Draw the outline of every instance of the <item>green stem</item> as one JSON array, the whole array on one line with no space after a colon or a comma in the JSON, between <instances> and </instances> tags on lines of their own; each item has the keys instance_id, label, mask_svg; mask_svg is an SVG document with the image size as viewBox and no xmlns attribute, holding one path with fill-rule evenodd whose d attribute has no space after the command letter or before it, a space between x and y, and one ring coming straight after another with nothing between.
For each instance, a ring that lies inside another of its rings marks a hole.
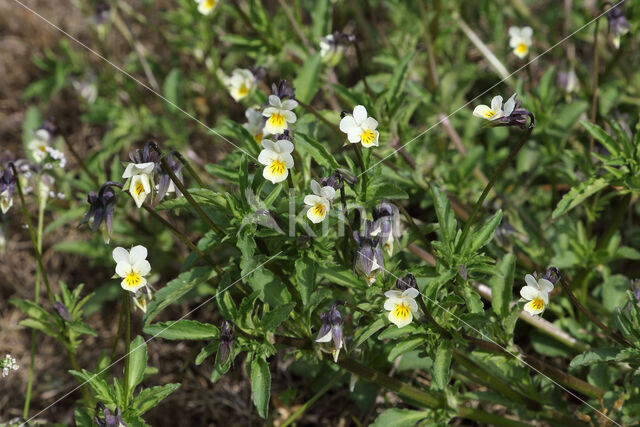
<instances>
[{"instance_id":1,"label":"green stem","mask_svg":"<svg viewBox=\"0 0 640 427\"><path fill-rule=\"evenodd\" d=\"M372 91L367 82L366 77L362 55L358 42L354 40L353 44L355 47L358 64L362 80L366 90L372 103L374 99L374 95Z\"/></svg>"},{"instance_id":2,"label":"green stem","mask_svg":"<svg viewBox=\"0 0 640 427\"><path fill-rule=\"evenodd\" d=\"M366 203L367 183L367 169L365 165L363 156L362 149L359 143L353 144L362 172L362 178L363 176L362 185L362 199L363 203Z\"/></svg>"},{"instance_id":3,"label":"green stem","mask_svg":"<svg viewBox=\"0 0 640 427\"><path fill-rule=\"evenodd\" d=\"M121 305L120 310L117 330L112 347L112 349L110 355L110 366L113 362L113 360L117 349L117 345L119 340L122 328L124 317L124 307L125 306Z\"/></svg>"},{"instance_id":4,"label":"green stem","mask_svg":"<svg viewBox=\"0 0 640 427\"><path fill-rule=\"evenodd\" d=\"M341 377L336 375L324 386L308 401L305 403L284 422L280 427L287 427L292 423L310 407L332 387Z\"/></svg>"},{"instance_id":5,"label":"green stem","mask_svg":"<svg viewBox=\"0 0 640 427\"><path fill-rule=\"evenodd\" d=\"M424 0L419 0L419 7L421 18L423 23L425 44L427 52L429 71L428 75L429 79L429 88L434 93L439 84L436 61L432 38L428 23L424 2Z\"/></svg>"},{"instance_id":6,"label":"green stem","mask_svg":"<svg viewBox=\"0 0 640 427\"><path fill-rule=\"evenodd\" d=\"M130 357L130 299L127 291L123 289L122 292L122 308L125 312L125 359L124 382L124 409L128 408L129 401L130 395L129 391L129 387Z\"/></svg>"},{"instance_id":7,"label":"green stem","mask_svg":"<svg viewBox=\"0 0 640 427\"><path fill-rule=\"evenodd\" d=\"M319 113L315 108L310 105L303 102L297 98L293 98L299 105L312 114L321 121L331 128L337 135L342 136L344 135L337 125L331 122Z\"/></svg>"},{"instance_id":8,"label":"green stem","mask_svg":"<svg viewBox=\"0 0 640 427\"><path fill-rule=\"evenodd\" d=\"M466 223L456 249L459 250L462 246L469 231L475 219L476 214L489 193L498 179L515 156L529 139L534 128L530 126L516 146L512 150L508 156L495 171L480 197L473 208L470 216Z\"/></svg>"},{"instance_id":9,"label":"green stem","mask_svg":"<svg viewBox=\"0 0 640 427\"><path fill-rule=\"evenodd\" d=\"M432 251L432 247L430 242L426 236L422 232L417 225L412 217L406 209L402 205L396 204L409 223L411 228L416 232L425 245L425 246L428 251Z\"/></svg>"},{"instance_id":10,"label":"green stem","mask_svg":"<svg viewBox=\"0 0 640 427\"><path fill-rule=\"evenodd\" d=\"M182 154L176 151L174 151L174 156L178 158L178 159L183 165L191 176L198 184L201 188L206 188L206 187L203 181L195 170L191 164L187 159L182 156Z\"/></svg>"},{"instance_id":11,"label":"green stem","mask_svg":"<svg viewBox=\"0 0 640 427\"><path fill-rule=\"evenodd\" d=\"M592 73L593 77L592 84L592 96L590 118L590 122L595 123L597 111L598 85L598 76L599 58L597 46L598 46L599 22L599 18L597 18L595 23L594 30L593 57L593 68ZM589 138L589 153L593 152L594 144L594 138L590 133Z\"/></svg>"}]
</instances>

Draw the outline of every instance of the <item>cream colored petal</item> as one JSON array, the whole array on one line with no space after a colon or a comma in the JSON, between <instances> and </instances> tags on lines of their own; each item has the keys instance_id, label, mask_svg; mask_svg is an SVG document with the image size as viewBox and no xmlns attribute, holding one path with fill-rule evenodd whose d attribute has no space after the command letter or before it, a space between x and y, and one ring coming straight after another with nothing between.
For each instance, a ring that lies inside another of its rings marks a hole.
<instances>
[{"instance_id":1,"label":"cream colored petal","mask_svg":"<svg viewBox=\"0 0 640 427\"><path fill-rule=\"evenodd\" d=\"M298 102L292 99L288 99L283 101L282 102L282 108L286 110L291 110L295 109L298 105Z\"/></svg>"},{"instance_id":2,"label":"cream colored petal","mask_svg":"<svg viewBox=\"0 0 640 427\"><path fill-rule=\"evenodd\" d=\"M377 131L373 131L374 135L374 139L371 142L367 143L362 142L362 146L366 148L368 148L374 146L378 146L379 144L379 132Z\"/></svg>"},{"instance_id":3,"label":"cream colored petal","mask_svg":"<svg viewBox=\"0 0 640 427\"><path fill-rule=\"evenodd\" d=\"M294 123L297 121L297 117L295 113L291 111L287 110L282 110L281 112L285 118L285 120L289 123Z\"/></svg>"},{"instance_id":4,"label":"cream colored petal","mask_svg":"<svg viewBox=\"0 0 640 427\"><path fill-rule=\"evenodd\" d=\"M402 291L396 290L391 290L387 291L383 294L388 298L395 298L399 300L401 300L403 296L403 295Z\"/></svg>"},{"instance_id":5,"label":"cream colored petal","mask_svg":"<svg viewBox=\"0 0 640 427\"><path fill-rule=\"evenodd\" d=\"M485 105L480 105L476 106L473 112L474 116L486 119L491 119L491 117L496 114L495 113L491 108Z\"/></svg>"},{"instance_id":6,"label":"cream colored petal","mask_svg":"<svg viewBox=\"0 0 640 427\"><path fill-rule=\"evenodd\" d=\"M134 163L128 163L123 173L122 178L129 178L133 176L133 173L135 165Z\"/></svg>"},{"instance_id":7,"label":"cream colored petal","mask_svg":"<svg viewBox=\"0 0 640 427\"><path fill-rule=\"evenodd\" d=\"M355 121L358 125L362 124L367 118L367 112L366 108L362 105L357 105L354 109L353 113L353 117Z\"/></svg>"},{"instance_id":8,"label":"cream colored petal","mask_svg":"<svg viewBox=\"0 0 640 427\"><path fill-rule=\"evenodd\" d=\"M353 129L358 128L358 127L353 117L349 115L347 115L341 119L339 127L342 132L347 133L351 132Z\"/></svg>"},{"instance_id":9,"label":"cream colored petal","mask_svg":"<svg viewBox=\"0 0 640 427\"><path fill-rule=\"evenodd\" d=\"M332 339L332 329L329 329L329 332L323 336L315 340L315 342L330 342Z\"/></svg>"},{"instance_id":10,"label":"cream colored petal","mask_svg":"<svg viewBox=\"0 0 640 427\"><path fill-rule=\"evenodd\" d=\"M503 97L498 95L493 98L492 97L491 105L491 109L494 111L501 111L502 109L502 107Z\"/></svg>"},{"instance_id":11,"label":"cream colored petal","mask_svg":"<svg viewBox=\"0 0 640 427\"><path fill-rule=\"evenodd\" d=\"M128 261L123 261L116 264L116 266L115 271L118 276L123 278L127 276L127 275L131 270L132 266L131 265Z\"/></svg>"},{"instance_id":12,"label":"cream colored petal","mask_svg":"<svg viewBox=\"0 0 640 427\"><path fill-rule=\"evenodd\" d=\"M282 108L282 104L280 98L275 95L270 95L268 99L270 105L279 109Z\"/></svg>"},{"instance_id":13,"label":"cream colored petal","mask_svg":"<svg viewBox=\"0 0 640 427\"><path fill-rule=\"evenodd\" d=\"M404 319L400 318L395 315L395 311L390 311L388 317L391 322L395 324L399 328L401 328L410 324L413 319L413 315L412 315L411 311L409 311L409 315L405 318Z\"/></svg>"},{"instance_id":14,"label":"cream colored petal","mask_svg":"<svg viewBox=\"0 0 640 427\"><path fill-rule=\"evenodd\" d=\"M260 153L258 157L258 162L264 165L270 165L273 160L279 157L278 153L268 149L263 149Z\"/></svg>"},{"instance_id":15,"label":"cream colored petal","mask_svg":"<svg viewBox=\"0 0 640 427\"><path fill-rule=\"evenodd\" d=\"M263 110L262 114L263 116L268 117L269 117L279 111L279 109L274 107L267 107Z\"/></svg>"},{"instance_id":16,"label":"cream colored petal","mask_svg":"<svg viewBox=\"0 0 640 427\"><path fill-rule=\"evenodd\" d=\"M264 149L276 152L277 151L276 146L274 142L268 139L263 139L261 142L261 144Z\"/></svg>"},{"instance_id":17,"label":"cream colored petal","mask_svg":"<svg viewBox=\"0 0 640 427\"><path fill-rule=\"evenodd\" d=\"M371 117L368 117L367 119L362 122L361 128L365 130L369 130L373 131L377 128L378 124L377 120Z\"/></svg>"},{"instance_id":18,"label":"cream colored petal","mask_svg":"<svg viewBox=\"0 0 640 427\"><path fill-rule=\"evenodd\" d=\"M351 129L347 134L347 138L350 143L356 143L361 141L361 136L362 130L358 127Z\"/></svg>"},{"instance_id":19,"label":"cream colored petal","mask_svg":"<svg viewBox=\"0 0 640 427\"><path fill-rule=\"evenodd\" d=\"M417 289L413 288L408 288L403 292L403 296L406 297L413 299L414 299L419 295L419 291Z\"/></svg>"},{"instance_id":20,"label":"cream colored petal","mask_svg":"<svg viewBox=\"0 0 640 427\"><path fill-rule=\"evenodd\" d=\"M396 306L402 303L402 300L398 298L393 298L393 297L386 300L385 299L384 306L383 306L385 310L389 311L393 310Z\"/></svg>"},{"instance_id":21,"label":"cream colored petal","mask_svg":"<svg viewBox=\"0 0 640 427\"><path fill-rule=\"evenodd\" d=\"M283 174L279 175L274 174L271 172L271 168L269 166L265 166L263 170L263 177L271 182L275 184L283 181L287 179L288 175L288 170L289 169L285 168Z\"/></svg>"},{"instance_id":22,"label":"cream colored petal","mask_svg":"<svg viewBox=\"0 0 640 427\"><path fill-rule=\"evenodd\" d=\"M312 192L316 195L321 195L322 187L316 180L311 180L310 186L312 190Z\"/></svg>"},{"instance_id":23,"label":"cream colored petal","mask_svg":"<svg viewBox=\"0 0 640 427\"><path fill-rule=\"evenodd\" d=\"M529 39L532 37L533 33L532 27L526 26L522 28L521 27L520 33L521 37L528 39Z\"/></svg>"},{"instance_id":24,"label":"cream colored petal","mask_svg":"<svg viewBox=\"0 0 640 427\"><path fill-rule=\"evenodd\" d=\"M318 203L321 203L323 200L323 198L319 196L313 195L307 195L306 197L305 195L304 202L305 204L310 206L314 206Z\"/></svg>"},{"instance_id":25,"label":"cream colored petal","mask_svg":"<svg viewBox=\"0 0 640 427\"><path fill-rule=\"evenodd\" d=\"M275 151L279 153L290 153L294 151L294 146L292 142L288 140L283 140L276 141L276 149Z\"/></svg>"},{"instance_id":26,"label":"cream colored petal","mask_svg":"<svg viewBox=\"0 0 640 427\"><path fill-rule=\"evenodd\" d=\"M112 254L113 258L116 263L120 263L124 261L128 262L129 260L129 251L122 247L117 247L113 250Z\"/></svg>"},{"instance_id":27,"label":"cream colored petal","mask_svg":"<svg viewBox=\"0 0 640 427\"><path fill-rule=\"evenodd\" d=\"M133 271L141 276L146 276L151 271L151 267L149 262L146 260L140 260L135 263L132 267Z\"/></svg>"},{"instance_id":28,"label":"cream colored petal","mask_svg":"<svg viewBox=\"0 0 640 427\"><path fill-rule=\"evenodd\" d=\"M540 279L538 283L540 288L542 292L546 293L550 293L554 289L554 285L548 280L544 278Z\"/></svg>"},{"instance_id":29,"label":"cream colored petal","mask_svg":"<svg viewBox=\"0 0 640 427\"><path fill-rule=\"evenodd\" d=\"M505 117L510 116L513 111L515 107L515 98L517 94L518 93L514 93L505 103L503 108L504 114Z\"/></svg>"},{"instance_id":30,"label":"cream colored petal","mask_svg":"<svg viewBox=\"0 0 640 427\"><path fill-rule=\"evenodd\" d=\"M325 186L320 189L320 195L329 201L334 199L336 192L336 191L333 187L329 186Z\"/></svg>"},{"instance_id":31,"label":"cream colored petal","mask_svg":"<svg viewBox=\"0 0 640 427\"><path fill-rule=\"evenodd\" d=\"M520 293L521 297L529 301L534 299L540 297L540 292L541 291L536 288L529 286L523 286L525 287L521 288Z\"/></svg>"},{"instance_id":32,"label":"cream colored petal","mask_svg":"<svg viewBox=\"0 0 640 427\"><path fill-rule=\"evenodd\" d=\"M536 309L531 305L533 305L533 301L531 301L526 304L525 303L524 310L527 312L532 315L537 315L543 312L544 311L544 307L540 309Z\"/></svg>"},{"instance_id":33,"label":"cream colored petal","mask_svg":"<svg viewBox=\"0 0 640 427\"><path fill-rule=\"evenodd\" d=\"M145 260L147 258L148 254L147 248L141 245L136 245L131 249L129 257L129 262L133 265L139 261Z\"/></svg>"},{"instance_id":34,"label":"cream colored petal","mask_svg":"<svg viewBox=\"0 0 640 427\"><path fill-rule=\"evenodd\" d=\"M527 274L525 277L525 281L527 285L535 289L540 289L540 285L539 287L538 282L531 274Z\"/></svg>"}]
</instances>

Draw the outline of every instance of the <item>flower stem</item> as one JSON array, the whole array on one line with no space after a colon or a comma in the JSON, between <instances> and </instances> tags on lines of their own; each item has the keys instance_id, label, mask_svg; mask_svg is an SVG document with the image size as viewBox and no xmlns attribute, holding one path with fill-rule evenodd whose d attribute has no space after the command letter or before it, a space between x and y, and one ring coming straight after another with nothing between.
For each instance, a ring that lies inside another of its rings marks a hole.
<instances>
[{"instance_id":1,"label":"flower stem","mask_svg":"<svg viewBox=\"0 0 640 427\"><path fill-rule=\"evenodd\" d=\"M342 136L344 134L340 130L338 126L331 122L319 113L315 108L310 105L303 102L297 98L293 99L302 107L328 126L338 135Z\"/></svg>"},{"instance_id":2,"label":"flower stem","mask_svg":"<svg viewBox=\"0 0 640 427\"><path fill-rule=\"evenodd\" d=\"M426 236L424 235L415 222L413 218L405 208L401 204L396 204L409 223L410 226L414 231L421 239L425 245L428 251L432 251L432 247L430 242Z\"/></svg>"},{"instance_id":3,"label":"flower stem","mask_svg":"<svg viewBox=\"0 0 640 427\"><path fill-rule=\"evenodd\" d=\"M127 291L123 289L122 292L122 308L125 313L125 355L124 386L124 407L128 408L129 401L130 395L129 391L129 387L130 357L130 299Z\"/></svg>"},{"instance_id":4,"label":"flower stem","mask_svg":"<svg viewBox=\"0 0 640 427\"><path fill-rule=\"evenodd\" d=\"M118 325L112 348L110 355L110 364L112 364L117 349L117 345L119 340L122 328L124 317L124 306L121 304L119 316Z\"/></svg>"},{"instance_id":5,"label":"flower stem","mask_svg":"<svg viewBox=\"0 0 640 427\"><path fill-rule=\"evenodd\" d=\"M598 45L599 23L600 19L596 17L596 21L594 27L593 58L593 68L592 72L593 76L592 85L592 95L590 117L590 122L595 123L597 112L598 90L598 79L599 75L598 71L599 65ZM594 148L594 138L590 133L589 138L589 157Z\"/></svg>"},{"instance_id":6,"label":"flower stem","mask_svg":"<svg viewBox=\"0 0 640 427\"><path fill-rule=\"evenodd\" d=\"M475 219L476 214L497 180L502 174L508 165L529 139L533 130L533 127L529 127L526 132L516 146L512 150L508 156L495 171L480 197L473 208L470 216L465 225L461 236L457 246L457 251L461 248L469 231Z\"/></svg>"},{"instance_id":7,"label":"flower stem","mask_svg":"<svg viewBox=\"0 0 640 427\"><path fill-rule=\"evenodd\" d=\"M174 154L187 170L191 176L198 184L201 188L206 188L205 184L204 183L191 164L182 154L174 150Z\"/></svg>"},{"instance_id":8,"label":"flower stem","mask_svg":"<svg viewBox=\"0 0 640 427\"><path fill-rule=\"evenodd\" d=\"M367 183L367 169L365 165L363 156L362 149L359 143L357 144L352 144L354 147L362 172L362 178L363 176L362 185L362 201L366 203Z\"/></svg>"},{"instance_id":9,"label":"flower stem","mask_svg":"<svg viewBox=\"0 0 640 427\"><path fill-rule=\"evenodd\" d=\"M372 91L367 82L366 77L362 55L358 42L354 40L353 44L355 47L358 64L361 77L362 80L368 95L372 103L374 99L374 95Z\"/></svg>"}]
</instances>

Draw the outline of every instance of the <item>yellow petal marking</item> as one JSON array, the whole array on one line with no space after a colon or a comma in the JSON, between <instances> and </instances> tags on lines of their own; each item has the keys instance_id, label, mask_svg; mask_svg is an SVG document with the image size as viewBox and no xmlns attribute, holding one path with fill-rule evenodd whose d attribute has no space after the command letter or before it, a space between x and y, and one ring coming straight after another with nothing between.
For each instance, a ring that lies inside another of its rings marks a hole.
<instances>
[{"instance_id":1,"label":"yellow petal marking","mask_svg":"<svg viewBox=\"0 0 640 427\"><path fill-rule=\"evenodd\" d=\"M495 115L496 113L496 112L492 110L488 110L484 115L484 117L488 118L489 119Z\"/></svg>"},{"instance_id":2,"label":"yellow petal marking","mask_svg":"<svg viewBox=\"0 0 640 427\"><path fill-rule=\"evenodd\" d=\"M409 317L410 313L410 310L407 303L403 303L398 305L393 309L393 314L395 317L404 321L405 320Z\"/></svg>"},{"instance_id":3,"label":"yellow petal marking","mask_svg":"<svg viewBox=\"0 0 640 427\"><path fill-rule=\"evenodd\" d=\"M324 204L320 203L317 203L313 208L312 213L313 211L313 214L319 217L323 217L324 216L326 212L326 208Z\"/></svg>"},{"instance_id":4,"label":"yellow petal marking","mask_svg":"<svg viewBox=\"0 0 640 427\"><path fill-rule=\"evenodd\" d=\"M528 50L528 46L524 43L519 43L515 49L515 52L519 54L525 54Z\"/></svg>"},{"instance_id":5,"label":"yellow petal marking","mask_svg":"<svg viewBox=\"0 0 640 427\"><path fill-rule=\"evenodd\" d=\"M132 287L132 288L138 286L141 282L141 276L136 273L132 271L130 271L127 275L124 280L127 286Z\"/></svg>"},{"instance_id":6,"label":"yellow petal marking","mask_svg":"<svg viewBox=\"0 0 640 427\"><path fill-rule=\"evenodd\" d=\"M280 160L274 160L269 167L271 174L275 176L279 176L283 175L286 169L284 162Z\"/></svg>"},{"instance_id":7,"label":"yellow petal marking","mask_svg":"<svg viewBox=\"0 0 640 427\"><path fill-rule=\"evenodd\" d=\"M367 145L372 143L375 139L375 134L374 132L369 130L365 130L361 135L361 140L364 145Z\"/></svg>"},{"instance_id":8,"label":"yellow petal marking","mask_svg":"<svg viewBox=\"0 0 640 427\"><path fill-rule=\"evenodd\" d=\"M139 197L145 191L142 182L138 182L135 187L135 195Z\"/></svg>"},{"instance_id":9,"label":"yellow petal marking","mask_svg":"<svg viewBox=\"0 0 640 427\"><path fill-rule=\"evenodd\" d=\"M535 310L542 310L544 307L544 300L539 298L535 298L535 299L531 301L531 307Z\"/></svg>"},{"instance_id":10,"label":"yellow petal marking","mask_svg":"<svg viewBox=\"0 0 640 427\"><path fill-rule=\"evenodd\" d=\"M276 128L281 129L279 128L284 128L286 125L285 117L283 115L279 113L274 113L268 120L270 124Z\"/></svg>"},{"instance_id":11,"label":"yellow petal marking","mask_svg":"<svg viewBox=\"0 0 640 427\"><path fill-rule=\"evenodd\" d=\"M258 134L254 136L254 140L259 143L262 141L263 137L263 133L262 132L258 133Z\"/></svg>"}]
</instances>

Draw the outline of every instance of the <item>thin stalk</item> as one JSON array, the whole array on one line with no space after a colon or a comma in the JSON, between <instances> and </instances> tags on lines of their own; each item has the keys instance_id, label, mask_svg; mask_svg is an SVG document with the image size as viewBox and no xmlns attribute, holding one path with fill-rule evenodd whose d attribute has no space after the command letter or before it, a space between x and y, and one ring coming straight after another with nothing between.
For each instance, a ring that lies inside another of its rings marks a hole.
<instances>
[{"instance_id":1,"label":"thin stalk","mask_svg":"<svg viewBox=\"0 0 640 427\"><path fill-rule=\"evenodd\" d=\"M88 168L82 158L78 154L73 146L73 144L66 139L65 139L67 147L72 155L76 161L87 174L91 179L96 186L100 185L98 177Z\"/></svg>"},{"instance_id":2,"label":"thin stalk","mask_svg":"<svg viewBox=\"0 0 640 427\"><path fill-rule=\"evenodd\" d=\"M613 331L601 322L579 302L569 287L565 284L564 280L560 280L559 282L567 295L575 306L584 314L597 326L610 338L620 344L630 346L628 347L633 347L633 344L621 335Z\"/></svg>"},{"instance_id":3,"label":"thin stalk","mask_svg":"<svg viewBox=\"0 0 640 427\"><path fill-rule=\"evenodd\" d=\"M439 81L434 47L431 33L427 21L426 11L424 4L424 0L419 0L419 6L420 14L424 29L424 36L428 59L429 73L428 72L430 90L434 92L439 85Z\"/></svg>"},{"instance_id":4,"label":"thin stalk","mask_svg":"<svg viewBox=\"0 0 640 427\"><path fill-rule=\"evenodd\" d=\"M123 289L122 292L122 308L125 313L125 359L124 382L124 394L125 402L124 407L128 408L129 399L130 395L129 391L129 387L130 357L130 299L127 291Z\"/></svg>"},{"instance_id":5,"label":"thin stalk","mask_svg":"<svg viewBox=\"0 0 640 427\"><path fill-rule=\"evenodd\" d=\"M358 64L362 80L368 95L372 103L374 99L374 95L372 91L367 82L366 77L362 55L358 42L354 40L353 44L355 47Z\"/></svg>"},{"instance_id":6,"label":"thin stalk","mask_svg":"<svg viewBox=\"0 0 640 427\"><path fill-rule=\"evenodd\" d=\"M119 316L118 325L112 348L110 355L110 364L112 364L117 349L117 345L119 340L122 328L124 317L124 308L121 304Z\"/></svg>"},{"instance_id":7,"label":"thin stalk","mask_svg":"<svg viewBox=\"0 0 640 427\"><path fill-rule=\"evenodd\" d=\"M362 198L363 202L366 202L367 182L367 172L366 174L367 169L365 165L361 147L360 144L355 144L355 150L360 166L362 170L362 178L363 176L362 185Z\"/></svg>"},{"instance_id":8,"label":"thin stalk","mask_svg":"<svg viewBox=\"0 0 640 427\"><path fill-rule=\"evenodd\" d=\"M432 251L431 243L421 230L419 228L412 217L402 205L397 204L398 208L402 213L405 217L409 223L410 227L416 232L421 239L425 245L428 251Z\"/></svg>"},{"instance_id":9,"label":"thin stalk","mask_svg":"<svg viewBox=\"0 0 640 427\"><path fill-rule=\"evenodd\" d=\"M280 427L285 427L291 424L301 415L309 408L333 386L341 376L336 375L324 386L308 401L305 403L288 418Z\"/></svg>"},{"instance_id":10,"label":"thin stalk","mask_svg":"<svg viewBox=\"0 0 640 427\"><path fill-rule=\"evenodd\" d=\"M274 47L270 40L265 37L261 32L256 29L249 18L239 5L237 1L232 1L228 3L236 10L236 11L245 25L254 32L256 33L261 40L270 50Z\"/></svg>"},{"instance_id":11,"label":"thin stalk","mask_svg":"<svg viewBox=\"0 0 640 427\"><path fill-rule=\"evenodd\" d=\"M599 18L597 18L595 23L594 30L593 57L593 68L592 72L593 76L592 85L592 98L591 103L590 122L595 123L597 111L598 87L598 78L599 58L597 46L598 46L599 22ZM590 133L589 138L589 153L593 152L594 146L594 138Z\"/></svg>"},{"instance_id":12,"label":"thin stalk","mask_svg":"<svg viewBox=\"0 0 640 427\"><path fill-rule=\"evenodd\" d=\"M297 98L293 99L302 107L324 123L332 129L337 135L341 136L345 135L340 130L338 126L331 122L323 116L314 108L310 105L303 102Z\"/></svg>"},{"instance_id":13,"label":"thin stalk","mask_svg":"<svg viewBox=\"0 0 640 427\"><path fill-rule=\"evenodd\" d=\"M305 47L309 52L313 52L313 49L301 28L296 21L291 11L288 6L284 0L278 0L279 3L294 31Z\"/></svg>"},{"instance_id":14,"label":"thin stalk","mask_svg":"<svg viewBox=\"0 0 640 427\"><path fill-rule=\"evenodd\" d=\"M174 154L187 170L188 172L191 176L198 184L201 188L206 188L205 184L187 159L182 156L182 154L176 151L175 150Z\"/></svg>"},{"instance_id":15,"label":"thin stalk","mask_svg":"<svg viewBox=\"0 0 640 427\"><path fill-rule=\"evenodd\" d=\"M288 173L287 178L287 184L289 189L291 190L295 190L294 184L292 178L292 174L290 173Z\"/></svg>"},{"instance_id":16,"label":"thin stalk","mask_svg":"<svg viewBox=\"0 0 640 427\"><path fill-rule=\"evenodd\" d=\"M160 156L160 161L164 170L170 177L174 184L182 193L198 214L208 226L220 236L224 236L224 232L216 225L195 201L189 192L170 167L166 159L155 142L151 146Z\"/></svg>"},{"instance_id":17,"label":"thin stalk","mask_svg":"<svg viewBox=\"0 0 640 427\"><path fill-rule=\"evenodd\" d=\"M475 219L476 214L497 180L502 174L508 165L524 145L529 139L534 127L530 127L523 136L516 146L514 147L509 155L495 171L480 197L473 208L470 216L463 229L462 234L457 246L458 251L461 248L469 231Z\"/></svg>"}]
</instances>

